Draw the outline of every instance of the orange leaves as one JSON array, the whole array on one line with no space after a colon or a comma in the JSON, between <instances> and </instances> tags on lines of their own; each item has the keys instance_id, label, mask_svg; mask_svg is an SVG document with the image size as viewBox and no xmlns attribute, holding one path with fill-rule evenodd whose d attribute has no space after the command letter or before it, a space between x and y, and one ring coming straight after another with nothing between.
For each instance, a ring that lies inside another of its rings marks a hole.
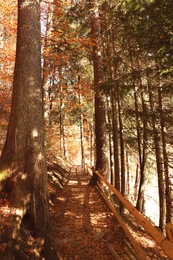
<instances>
[{"instance_id":1,"label":"orange leaves","mask_svg":"<svg viewBox=\"0 0 173 260\"><path fill-rule=\"evenodd\" d=\"M15 47L16 38L17 18L17 1L15 0L10 0L4 1L0 0L0 4L1 10L0 16L1 20L0 25L1 30L0 43L1 41L0 50L0 64L2 69L0 71L0 75L1 87L4 87L3 88L8 85L8 86L12 84L13 71L14 65L15 53L16 45Z\"/></svg>"},{"instance_id":2,"label":"orange leaves","mask_svg":"<svg viewBox=\"0 0 173 260\"><path fill-rule=\"evenodd\" d=\"M1 10L0 15L0 84L0 127L1 125L0 132L0 138L2 141L0 145L4 144L3 143L3 139L5 138L5 130L8 123L8 117L10 109L10 98L11 100L10 90L12 85L13 71L14 67L15 51L16 32L17 8L17 1L11 0L4 1L0 0L0 6Z\"/></svg>"},{"instance_id":3,"label":"orange leaves","mask_svg":"<svg viewBox=\"0 0 173 260\"><path fill-rule=\"evenodd\" d=\"M10 202L6 199L0 199L0 230L2 230L8 228L9 228L10 224L9 219L10 208L11 210L9 203Z\"/></svg>"}]
</instances>

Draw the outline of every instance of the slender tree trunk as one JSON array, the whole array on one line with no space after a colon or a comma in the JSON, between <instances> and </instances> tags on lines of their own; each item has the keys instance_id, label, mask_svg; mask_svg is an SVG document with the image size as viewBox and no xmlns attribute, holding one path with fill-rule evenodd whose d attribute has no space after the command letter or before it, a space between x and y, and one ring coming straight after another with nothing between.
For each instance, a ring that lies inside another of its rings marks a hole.
<instances>
[{"instance_id":1,"label":"slender tree trunk","mask_svg":"<svg viewBox=\"0 0 173 260\"><path fill-rule=\"evenodd\" d=\"M121 103L120 96L119 85L117 91L118 114L119 126L120 144L120 151L121 169L121 193L124 197L125 196L126 186L125 166L125 149L124 144L123 127L122 114ZM122 204L120 204L120 211L122 215L124 211L124 205Z\"/></svg>"},{"instance_id":2,"label":"slender tree trunk","mask_svg":"<svg viewBox=\"0 0 173 260\"><path fill-rule=\"evenodd\" d=\"M61 101L60 106L61 107L60 118L60 148L61 154L66 160L67 158L67 151L66 142L65 127L65 114L63 106L64 106L62 99L60 97Z\"/></svg>"},{"instance_id":3,"label":"slender tree trunk","mask_svg":"<svg viewBox=\"0 0 173 260\"><path fill-rule=\"evenodd\" d=\"M81 165L83 166L85 165L84 150L84 134L83 119L82 104L82 98L80 92L79 94L79 98L80 114L80 136L81 152ZM79 84L78 83L79 87L79 92L80 90L80 82L78 82Z\"/></svg>"},{"instance_id":4,"label":"slender tree trunk","mask_svg":"<svg viewBox=\"0 0 173 260\"><path fill-rule=\"evenodd\" d=\"M94 140L93 135L93 124L90 123L89 125L90 135L90 146L89 144L90 150L89 148L90 154L90 167L93 167L94 163L93 159L94 155L93 146L93 138Z\"/></svg>"},{"instance_id":5,"label":"slender tree trunk","mask_svg":"<svg viewBox=\"0 0 173 260\"><path fill-rule=\"evenodd\" d=\"M130 184L130 172L129 165L129 161L128 156L129 158L128 153L128 151L126 151L126 162L127 174L126 189L128 196L130 195L130 187L131 189Z\"/></svg>"},{"instance_id":6,"label":"slender tree trunk","mask_svg":"<svg viewBox=\"0 0 173 260\"><path fill-rule=\"evenodd\" d=\"M163 162L165 178L165 187L166 211L166 223L171 222L172 209L171 194L171 190L170 183L171 185L169 173L168 158L167 150L166 146L167 146L165 129L164 116L163 112L162 97L161 89L162 88L158 87L159 109L160 113L161 136L162 140L162 142Z\"/></svg>"},{"instance_id":7,"label":"slender tree trunk","mask_svg":"<svg viewBox=\"0 0 173 260\"><path fill-rule=\"evenodd\" d=\"M61 69L59 66L59 77L60 93L59 91L60 97L60 127L59 125L60 131L60 151L62 156L66 159L67 159L67 150L66 143L65 126L65 119L66 117L64 109L63 95L63 91L61 81Z\"/></svg>"},{"instance_id":8,"label":"slender tree trunk","mask_svg":"<svg viewBox=\"0 0 173 260\"><path fill-rule=\"evenodd\" d=\"M135 184L134 185L134 200L135 202L138 198L138 184L140 180L139 173L139 164L137 164L136 167Z\"/></svg>"},{"instance_id":9,"label":"slender tree trunk","mask_svg":"<svg viewBox=\"0 0 173 260\"><path fill-rule=\"evenodd\" d=\"M142 109L143 117L142 129L143 134L141 140L142 147L141 148L141 155L140 168L141 176L139 186L138 197L137 202L137 206L136 204L137 209L142 213L145 207L145 201L144 197L145 197L144 191L144 187L146 179L145 167L146 157L146 153L147 135L147 124L146 111L146 107L143 96L143 92L141 92ZM140 84L142 90L142 83L141 85Z\"/></svg>"},{"instance_id":10,"label":"slender tree trunk","mask_svg":"<svg viewBox=\"0 0 173 260\"><path fill-rule=\"evenodd\" d=\"M45 123L48 124L50 123L50 111L49 94L49 89L50 87L48 83L48 80L50 72L48 68L48 62L47 57L44 57L43 62L43 75L42 79L44 94L44 115ZM51 22L50 19L50 3L48 3L47 11L46 16L46 29L44 37L44 42L43 51L47 46L47 36L50 31Z\"/></svg>"},{"instance_id":11,"label":"slender tree trunk","mask_svg":"<svg viewBox=\"0 0 173 260\"><path fill-rule=\"evenodd\" d=\"M165 204L165 194L164 192L165 188L163 174L162 161L160 145L160 138L156 125L156 121L153 106L154 102L154 98L150 84L149 79L148 80L148 85L149 95L150 107L152 115L152 122L154 141L155 152L156 158L156 162L158 178L158 182L159 198L159 207L160 215L159 222L159 226L162 231L164 230L164 226Z\"/></svg>"},{"instance_id":12,"label":"slender tree trunk","mask_svg":"<svg viewBox=\"0 0 173 260\"><path fill-rule=\"evenodd\" d=\"M109 98L107 98L107 114L108 126L109 130L108 128L109 134L108 132L109 140L109 154L110 160L109 158L110 164L110 173L109 180L110 178L110 182L113 186L113 179L114 181L113 173L114 175L113 164L113 155L112 140L112 126L111 113L110 109L111 111L111 106Z\"/></svg>"},{"instance_id":13,"label":"slender tree trunk","mask_svg":"<svg viewBox=\"0 0 173 260\"><path fill-rule=\"evenodd\" d=\"M91 39L93 43L93 61L94 75L95 97L95 131L96 153L96 164L95 168L96 170L100 170L103 175L107 178L109 170L108 155L107 141L106 130L106 126L105 103L105 98L102 94L98 89L99 83L100 83L102 79L102 75L101 71L102 71L101 57L100 30L100 26L99 13L98 6L95 6L94 2L90 2L90 10L91 32ZM96 175L91 179L91 184L92 182L94 183L97 178Z\"/></svg>"},{"instance_id":14,"label":"slender tree trunk","mask_svg":"<svg viewBox=\"0 0 173 260\"><path fill-rule=\"evenodd\" d=\"M135 73L134 58L133 59L130 43L129 45L129 50L131 63L132 69L132 83L134 91L135 110L136 124L137 139L138 147L139 164L140 168L140 180L138 194L137 202L136 207L140 212L142 212L144 207L144 187L146 179L145 168L145 142L144 138L142 141L142 137L140 129L141 129L141 125L139 113L139 107L138 96L137 92L142 91L142 86L141 77L138 83L140 87L140 90L138 90L138 89L134 73ZM137 60L138 64L138 70L140 69L139 64L139 60ZM143 130L145 133L144 124L144 120L143 123ZM143 98L141 94L142 100L143 103ZM143 150L142 148L143 145ZM142 142L143 140L143 144Z\"/></svg>"},{"instance_id":15,"label":"slender tree trunk","mask_svg":"<svg viewBox=\"0 0 173 260\"><path fill-rule=\"evenodd\" d=\"M118 120L117 115L118 117L117 106L117 95L114 90L111 95L112 101L112 111L113 133L113 140L114 158L114 169L115 181L114 185L119 192L120 190L120 176L119 159L119 150L118 133Z\"/></svg>"},{"instance_id":16,"label":"slender tree trunk","mask_svg":"<svg viewBox=\"0 0 173 260\"><path fill-rule=\"evenodd\" d=\"M125 169L125 150L124 141L123 130L123 126L122 113L121 102L119 90L119 86L118 88L118 94L117 92L118 100L118 115L119 125L120 141L120 149L121 165L121 191L122 195L125 195L126 186Z\"/></svg>"},{"instance_id":17,"label":"slender tree trunk","mask_svg":"<svg viewBox=\"0 0 173 260\"><path fill-rule=\"evenodd\" d=\"M134 92L135 106L136 124L137 135L138 151L139 158L140 174L140 180L138 193L138 197L136 207L141 213L143 208L144 194L144 188L145 178L144 167L144 163L142 159L141 139L140 127L139 112L137 96L135 86L134 87Z\"/></svg>"}]
</instances>

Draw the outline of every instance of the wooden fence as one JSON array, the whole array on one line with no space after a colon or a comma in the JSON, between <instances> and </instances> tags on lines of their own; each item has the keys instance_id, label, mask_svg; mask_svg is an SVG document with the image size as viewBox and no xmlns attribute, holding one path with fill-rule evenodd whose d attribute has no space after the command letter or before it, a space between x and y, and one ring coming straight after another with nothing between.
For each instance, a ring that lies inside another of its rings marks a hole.
<instances>
[{"instance_id":1,"label":"wooden fence","mask_svg":"<svg viewBox=\"0 0 173 260\"><path fill-rule=\"evenodd\" d=\"M99 178L99 180L104 182L115 195L124 206L135 218L138 222L145 230L145 231L149 233L156 243L156 244L160 246L161 249L170 260L173 260L173 224L171 223L167 223L166 227L167 236L169 240L160 232L159 232L157 228L155 228L153 224L142 215L127 199L123 197L123 195L106 180L99 172L100 171L95 171L95 173ZM136 241L135 240L129 232L122 219L116 211L115 208L109 200L105 195L99 184L99 182L97 182L97 184L102 193L102 195L106 201L125 232L141 259L146 259L146 256L144 251L138 246ZM89 173L93 173L93 169L92 168L85 165L85 170Z\"/></svg>"}]
</instances>

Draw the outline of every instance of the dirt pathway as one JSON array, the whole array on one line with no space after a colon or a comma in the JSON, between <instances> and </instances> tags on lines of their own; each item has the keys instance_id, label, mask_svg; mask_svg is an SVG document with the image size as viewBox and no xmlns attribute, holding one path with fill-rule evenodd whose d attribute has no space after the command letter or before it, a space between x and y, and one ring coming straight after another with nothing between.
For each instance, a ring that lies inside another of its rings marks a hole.
<instances>
[{"instance_id":1,"label":"dirt pathway","mask_svg":"<svg viewBox=\"0 0 173 260\"><path fill-rule=\"evenodd\" d=\"M54 166L49 168L50 212L51 216L49 229L47 233L45 246L40 255L41 245L42 241L37 238L33 237L33 232L29 229L27 225L22 225L18 238L18 246L16 251L17 259L23 259L70 260L111 260L115 259L111 253L110 248L114 248L119 255L121 260L134 259L138 259L131 247L129 251L129 242L121 227L100 194L96 187L87 186L91 176L87 176L80 167L73 167L66 182L61 190L61 182L67 177L65 169L62 174L61 168L58 168L56 162ZM147 254L146 260L167 260L167 258L153 240L137 223L135 218L127 212L122 216L130 232L139 244ZM7 245L6 235L9 231L10 215L11 210L9 202L1 192L0 207L1 207L0 218L0 259L5 260L14 259L14 254L9 251ZM129 255L130 251L135 257ZM59 257L57 259L57 253Z\"/></svg>"},{"instance_id":2,"label":"dirt pathway","mask_svg":"<svg viewBox=\"0 0 173 260\"><path fill-rule=\"evenodd\" d=\"M78 167L79 168L72 168L69 178L63 189L59 190L54 201L52 216L54 224L52 242L56 248L60 256L60 259L67 260L98 260L110 260L114 259L108 248L109 244L113 245L117 252L121 254L123 249L122 248L124 234L120 226L117 222L115 218L95 187L89 187L88 184L90 177L85 174L82 169Z\"/></svg>"}]
</instances>

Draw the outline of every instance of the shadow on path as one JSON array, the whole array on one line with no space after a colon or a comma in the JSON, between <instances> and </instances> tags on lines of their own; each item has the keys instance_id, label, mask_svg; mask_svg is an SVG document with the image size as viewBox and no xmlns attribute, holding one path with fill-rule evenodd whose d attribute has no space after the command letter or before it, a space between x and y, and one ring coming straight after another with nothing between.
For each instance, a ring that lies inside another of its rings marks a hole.
<instances>
[{"instance_id":1,"label":"shadow on path","mask_svg":"<svg viewBox=\"0 0 173 260\"><path fill-rule=\"evenodd\" d=\"M75 260L92 260L90 259L99 260L110 260L114 259L107 246L109 244L113 244L116 248L117 252L122 253L122 243L124 235L114 216L98 192L96 187L92 187L88 186L90 178L81 167L73 167L67 181L62 190L58 190L56 201L53 207L53 216L55 225L52 240L57 251L60 255L60 259Z\"/></svg>"}]
</instances>

